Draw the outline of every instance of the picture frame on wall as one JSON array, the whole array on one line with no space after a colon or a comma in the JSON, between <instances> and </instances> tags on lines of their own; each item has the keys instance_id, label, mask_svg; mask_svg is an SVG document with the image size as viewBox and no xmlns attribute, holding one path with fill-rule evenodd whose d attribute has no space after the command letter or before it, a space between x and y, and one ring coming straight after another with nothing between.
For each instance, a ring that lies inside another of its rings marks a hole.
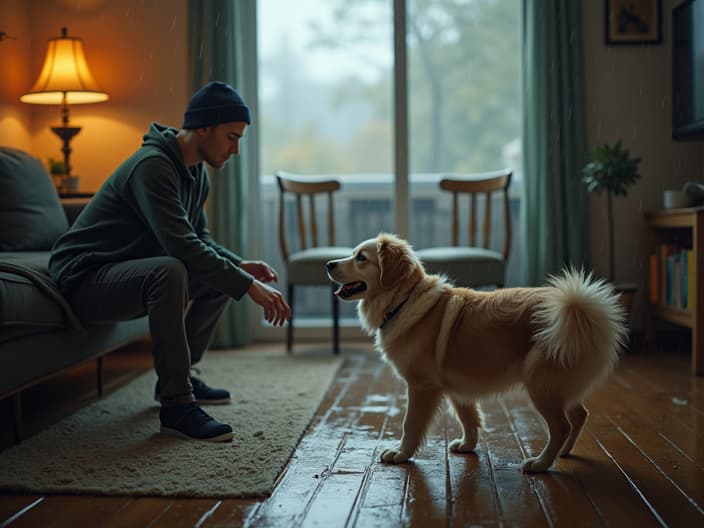
<instances>
[{"instance_id":1,"label":"picture frame on wall","mask_svg":"<svg viewBox=\"0 0 704 528\"><path fill-rule=\"evenodd\" d=\"M662 40L662 0L605 0L605 40L607 45L643 45L660 44Z\"/></svg>"}]
</instances>

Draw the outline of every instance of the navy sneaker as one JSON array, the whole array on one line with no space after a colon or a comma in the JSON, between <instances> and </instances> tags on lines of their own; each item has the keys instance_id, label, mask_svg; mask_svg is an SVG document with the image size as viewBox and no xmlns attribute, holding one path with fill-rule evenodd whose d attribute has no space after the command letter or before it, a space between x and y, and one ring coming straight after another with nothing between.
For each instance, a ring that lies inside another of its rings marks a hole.
<instances>
[{"instance_id":1,"label":"navy sneaker","mask_svg":"<svg viewBox=\"0 0 704 528\"><path fill-rule=\"evenodd\" d=\"M217 388L211 388L201 380L193 376L190 376L190 381L193 388L193 394L198 404L226 404L231 402L231 396L228 390ZM155 401L161 401L160 394L160 386L158 380L155 387Z\"/></svg>"},{"instance_id":2,"label":"navy sneaker","mask_svg":"<svg viewBox=\"0 0 704 528\"><path fill-rule=\"evenodd\" d=\"M231 441L234 436L233 428L228 424L219 422L203 411L195 402L182 405L168 406L162 406L160 410L161 433L164 434L211 442L222 442Z\"/></svg>"}]
</instances>

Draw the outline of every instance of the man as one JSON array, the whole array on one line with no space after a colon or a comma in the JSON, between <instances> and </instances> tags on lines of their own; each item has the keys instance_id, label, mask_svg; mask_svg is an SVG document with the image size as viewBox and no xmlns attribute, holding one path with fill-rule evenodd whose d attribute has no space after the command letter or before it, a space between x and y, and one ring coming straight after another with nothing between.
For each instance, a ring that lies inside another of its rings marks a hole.
<instances>
[{"instance_id":1,"label":"man","mask_svg":"<svg viewBox=\"0 0 704 528\"><path fill-rule=\"evenodd\" d=\"M280 292L264 283L278 280L276 272L265 262L245 260L213 241L207 229L204 205L210 187L204 163L220 169L231 156L239 153L239 143L250 120L249 109L234 88L222 82L211 82L197 91L189 102L181 130L152 123L139 149L117 168L87 205L69 231L57 241L52 251L49 267L52 276L80 318L89 325L128 319L148 314L157 382L154 396L161 402L160 417L162 432L206 441L228 441L234 437L232 426L217 421L202 410L198 404L229 402L228 390L211 388L191 374L192 366L200 360L208 346L215 326L231 297L238 300L246 294L263 309L266 320L278 327L290 318L290 309Z\"/></svg>"}]
</instances>

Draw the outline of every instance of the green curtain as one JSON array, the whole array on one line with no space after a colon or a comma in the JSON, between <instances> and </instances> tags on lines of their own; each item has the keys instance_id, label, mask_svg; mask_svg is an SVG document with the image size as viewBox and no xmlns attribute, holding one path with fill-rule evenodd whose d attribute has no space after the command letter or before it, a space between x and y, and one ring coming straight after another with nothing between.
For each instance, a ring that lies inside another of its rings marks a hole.
<instances>
[{"instance_id":1,"label":"green curtain","mask_svg":"<svg viewBox=\"0 0 704 528\"><path fill-rule=\"evenodd\" d=\"M585 158L583 107L582 44L580 2L560 0L523 0L523 51L524 55L523 86L524 121L523 125L524 191L522 211L523 279L526 285L542 284L548 275L558 273L565 265L588 266L588 240L586 210L586 190L581 181L581 171Z\"/></svg>"},{"instance_id":2,"label":"green curtain","mask_svg":"<svg viewBox=\"0 0 704 528\"><path fill-rule=\"evenodd\" d=\"M191 94L211 80L223 81L235 86L247 102L249 96L239 87L243 82L244 59L243 55L244 45L241 28L244 23L242 12L253 1L211 0L188 0L188 63ZM215 241L247 259L248 237L248 162L247 149L243 148L241 154L230 159L223 169L217 170L209 167L211 189L207 206L209 228ZM211 346L216 347L244 346L250 342L247 302L243 299L238 302L231 302L216 328Z\"/></svg>"}]
</instances>

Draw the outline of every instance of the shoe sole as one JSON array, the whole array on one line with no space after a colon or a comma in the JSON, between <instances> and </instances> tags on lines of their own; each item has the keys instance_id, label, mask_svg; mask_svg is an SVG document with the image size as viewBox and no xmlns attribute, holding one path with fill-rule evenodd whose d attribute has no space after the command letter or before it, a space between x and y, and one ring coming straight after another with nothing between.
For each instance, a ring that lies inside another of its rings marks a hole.
<instances>
[{"instance_id":1,"label":"shoe sole","mask_svg":"<svg viewBox=\"0 0 704 528\"><path fill-rule=\"evenodd\" d=\"M161 434L169 436L173 436L183 438L190 440L195 440L209 442L226 442L231 441L234 437L234 432L230 432L219 435L214 437L206 438L202 438L190 436L180 431L170 428L166 427L162 425L160 429Z\"/></svg>"},{"instance_id":2,"label":"shoe sole","mask_svg":"<svg viewBox=\"0 0 704 528\"><path fill-rule=\"evenodd\" d=\"M231 403L231 398L226 398L228 399L220 399L198 400L197 398L196 402L200 405L222 405Z\"/></svg>"},{"instance_id":3,"label":"shoe sole","mask_svg":"<svg viewBox=\"0 0 704 528\"><path fill-rule=\"evenodd\" d=\"M199 399L195 402L200 405L221 405L230 404L232 401L231 397L226 399L213 399L205 400ZM161 403L161 399L155 396L155 401Z\"/></svg>"}]
</instances>

